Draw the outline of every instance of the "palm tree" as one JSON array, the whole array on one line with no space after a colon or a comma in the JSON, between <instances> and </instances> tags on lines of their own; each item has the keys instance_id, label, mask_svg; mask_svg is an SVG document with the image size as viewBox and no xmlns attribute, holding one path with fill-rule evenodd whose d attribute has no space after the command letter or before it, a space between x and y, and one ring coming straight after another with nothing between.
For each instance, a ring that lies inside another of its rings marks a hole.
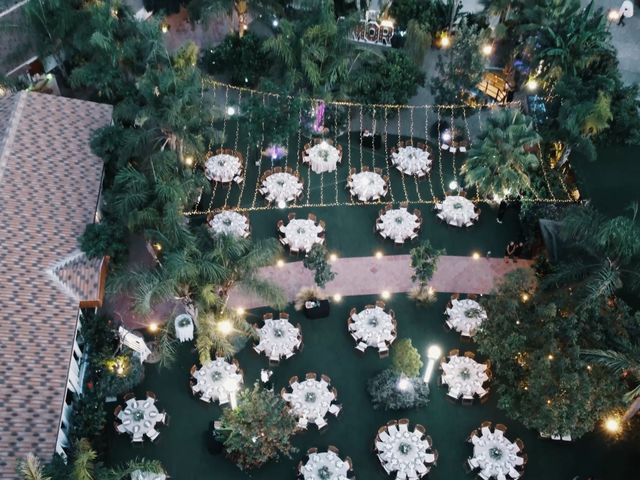
<instances>
[{"instance_id":1,"label":"palm tree","mask_svg":"<svg viewBox=\"0 0 640 480\"><path fill-rule=\"evenodd\" d=\"M532 188L530 176L539 166L538 158L530 151L541 138L533 129L532 121L518 110L505 109L488 118L486 127L470 150L468 157L461 169L466 185L471 186L476 185L479 194L487 198L494 196L502 196L511 192L515 194L525 191L531 192Z\"/></svg>"},{"instance_id":2,"label":"palm tree","mask_svg":"<svg viewBox=\"0 0 640 480\"><path fill-rule=\"evenodd\" d=\"M613 350L585 349L581 353L585 358L601 365L605 367L613 373L617 375L621 375L627 382L632 379L635 385L632 389L625 394L623 398L625 402L629 404L624 416L624 420L628 421L640 411L640 347L636 346L625 352L620 352Z\"/></svg>"},{"instance_id":3,"label":"palm tree","mask_svg":"<svg viewBox=\"0 0 640 480\"><path fill-rule=\"evenodd\" d=\"M334 94L334 90L346 87L347 80L361 55L383 56L378 52L359 46L348 39L360 18L356 15L336 20L332 1L322 0L309 5L311 10L306 13L305 20L291 21L284 19L280 22L278 34L266 40L264 44L265 51L273 56L281 65L281 71L290 87L304 90L312 96L328 99Z\"/></svg>"},{"instance_id":4,"label":"palm tree","mask_svg":"<svg viewBox=\"0 0 640 480\"><path fill-rule=\"evenodd\" d=\"M179 299L194 318L198 317L198 308L222 310L230 289L237 285L250 292L259 295L271 304L279 307L286 304L286 299L281 289L269 281L258 276L258 268L273 265L282 251L280 244L274 239L254 241L248 239L223 236L211 237L204 226L193 235L187 236L188 240L181 248L163 253L158 268L120 272L111 278L111 290L129 290L132 294L135 307L142 312L149 312L155 303L169 299Z\"/></svg>"},{"instance_id":5,"label":"palm tree","mask_svg":"<svg viewBox=\"0 0 640 480\"><path fill-rule=\"evenodd\" d=\"M581 306L598 306L603 301L613 296L623 285L635 293L640 289L640 227L637 222L638 204L630 206L631 216L621 216L609 218L589 207L574 206L566 215L561 228L561 236L570 246L567 258L556 266L555 271L545 277L544 284L553 288L566 285L581 284L584 288L578 291L585 291Z\"/></svg>"},{"instance_id":6,"label":"palm tree","mask_svg":"<svg viewBox=\"0 0 640 480\"><path fill-rule=\"evenodd\" d=\"M71 480L95 480L95 461L97 458L97 453L92 448L90 443L85 437L77 441L74 451L73 462L71 473Z\"/></svg>"},{"instance_id":7,"label":"palm tree","mask_svg":"<svg viewBox=\"0 0 640 480\"><path fill-rule=\"evenodd\" d=\"M31 453L28 453L24 460L19 461L17 465L17 471L22 480L51 480L51 477L45 476L43 467L38 457Z\"/></svg>"}]
</instances>

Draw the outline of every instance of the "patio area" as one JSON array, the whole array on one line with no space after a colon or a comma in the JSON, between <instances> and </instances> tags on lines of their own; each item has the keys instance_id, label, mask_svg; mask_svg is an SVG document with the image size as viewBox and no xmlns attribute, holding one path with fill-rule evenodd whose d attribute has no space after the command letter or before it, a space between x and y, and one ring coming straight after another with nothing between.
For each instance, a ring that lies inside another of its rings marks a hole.
<instances>
[{"instance_id":1,"label":"patio area","mask_svg":"<svg viewBox=\"0 0 640 480\"><path fill-rule=\"evenodd\" d=\"M378 296L344 297L341 303L333 303L330 318L310 320L291 308L287 310L293 324L300 323L304 337L304 350L274 369L273 382L276 391L287 385L287 381L293 374L303 378L306 372L312 371L328 375L338 390L343 409L338 418L330 418L328 427L321 434L314 428L295 436L294 443L300 450L291 459L270 463L250 474L239 470L221 454L213 455L207 451L207 433L210 423L221 415L221 407L203 402L194 397L189 387L189 368L198 360L192 344L181 344L176 364L170 370L159 370L156 365L147 367L145 381L134 390L139 399L148 389L156 393L158 403L171 417L171 422L155 442L132 448L130 438L108 429L106 461L111 464L138 457L161 460L171 477L178 480L213 478L238 479L295 479L296 466L310 446L325 452L328 445L336 445L343 457L349 455L353 461L355 477L370 480L388 478L372 450L377 429L389 420L407 417L412 424L423 424L439 452L438 464L429 472L429 478L446 480L466 478L463 465L474 449L466 440L470 432L486 420L507 425L509 439L522 438L529 461L524 471L527 479L570 480L577 475L605 479L630 478L637 453L629 444L609 442L601 431L592 433L575 442L544 440L537 438L537 434L510 420L505 412L497 409L495 394L490 394L488 403L469 406L451 403L446 396L447 388L437 387L438 370L434 372L431 382L430 403L426 407L408 411L386 412L373 410L366 389L367 380L389 365L389 359L379 359L376 352L369 351L362 357L354 348L354 343L347 330L346 320L352 307L361 308L378 300ZM444 310L450 295L440 294L436 303L426 308L419 308L403 294L394 294L386 303L395 312L398 324L398 338L411 338L425 360L427 347L437 343L445 353L454 348L464 351L475 351L474 343L461 343L459 334L444 330ZM247 346L236 357L244 373L244 383L248 386L259 379L261 369L267 368L268 359ZM255 309L250 312L250 319L258 321L268 309Z\"/></svg>"}]
</instances>

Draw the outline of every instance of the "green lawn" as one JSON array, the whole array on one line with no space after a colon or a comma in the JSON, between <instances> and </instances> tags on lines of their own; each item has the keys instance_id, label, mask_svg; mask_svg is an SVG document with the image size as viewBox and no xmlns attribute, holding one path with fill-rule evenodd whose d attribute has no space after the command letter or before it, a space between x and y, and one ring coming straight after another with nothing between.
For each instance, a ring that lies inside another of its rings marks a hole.
<instances>
[{"instance_id":1,"label":"green lawn","mask_svg":"<svg viewBox=\"0 0 640 480\"><path fill-rule=\"evenodd\" d=\"M371 449L377 428L390 419L406 417L425 426L440 453L440 462L428 478L450 480L466 478L462 465L471 452L471 447L464 441L469 432L484 420L504 423L509 427L508 436L513 439L519 437L524 440L529 459L525 476L537 480L570 480L577 474L607 480L634 478L634 462L639 452L624 443L610 443L599 431L573 443L559 443L537 439L535 433L510 420L505 412L496 409L494 396L483 406L464 407L449 403L445 397L445 390L437 387L434 378L430 405L416 411L385 412L373 410L365 390L366 380L390 363L370 351L363 357L358 355L346 330L347 311L353 306L360 308L373 301L375 297L346 297L341 304L333 305L330 318L310 321L290 309L292 320L301 322L305 343L304 350L277 368L274 377L276 391L286 385L289 377L313 371L330 375L345 409L338 418L330 418L328 429L320 435L313 429L296 437L295 443L300 451L293 458L271 463L251 475L240 471L221 455L213 456L207 452L205 439L208 423L220 415L220 408L200 401L193 397L188 386L189 368L197 359L190 343L180 346L177 364L169 370L160 371L154 366L148 366L144 383L135 390L139 396L147 389L157 392L161 407L166 409L172 417L170 426L162 429L157 444L145 443L144 447L133 448L127 436L118 437L108 428L109 446L106 453L107 462L114 463L141 456L160 459L174 479L185 480L208 478L282 480L295 477L295 467L308 447L326 448L329 443L338 446L342 453L352 457L357 477L366 480L387 479ZM475 349L473 344L461 344L457 335L443 329L443 311L447 299L445 295L440 296L436 304L426 309L418 308L403 295L396 295L387 304L396 311L399 325L399 337L410 337L422 353L429 344L437 343L447 352L450 348ZM237 357L245 373L245 383L250 384L258 378L260 369L267 365L267 360L246 347ZM251 311L252 318L259 318L263 310Z\"/></svg>"}]
</instances>

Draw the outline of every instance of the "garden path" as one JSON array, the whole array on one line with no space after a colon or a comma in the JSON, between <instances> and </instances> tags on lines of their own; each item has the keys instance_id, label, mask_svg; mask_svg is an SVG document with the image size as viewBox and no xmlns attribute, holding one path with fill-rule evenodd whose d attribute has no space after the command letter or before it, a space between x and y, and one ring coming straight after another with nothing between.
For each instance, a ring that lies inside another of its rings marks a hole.
<instances>
[{"instance_id":1,"label":"garden path","mask_svg":"<svg viewBox=\"0 0 640 480\"><path fill-rule=\"evenodd\" d=\"M332 262L332 268L337 274L336 278L324 288L328 295L338 294L345 296L377 294L387 290L390 294L409 291L413 286L409 255L392 255L379 258L373 257L362 257L340 258ZM501 258L484 258L474 259L468 256L441 256L437 269L430 284L437 292L451 292L485 294L490 292L498 279L514 269L531 266L531 260L521 260L507 263ZM301 261L285 263L282 267L274 266L262 268L261 276L269 279L282 287L285 291L288 300L292 301L301 287L314 285L312 272L304 268ZM261 299L237 288L231 292L228 305L234 307L253 308L265 305Z\"/></svg>"}]
</instances>

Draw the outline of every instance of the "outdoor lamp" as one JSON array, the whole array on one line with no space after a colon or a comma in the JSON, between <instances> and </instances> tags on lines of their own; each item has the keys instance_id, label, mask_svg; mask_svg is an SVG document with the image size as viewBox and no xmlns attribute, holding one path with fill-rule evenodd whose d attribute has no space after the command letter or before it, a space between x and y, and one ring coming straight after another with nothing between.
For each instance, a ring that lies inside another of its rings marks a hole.
<instances>
[{"instance_id":1,"label":"outdoor lamp","mask_svg":"<svg viewBox=\"0 0 640 480\"><path fill-rule=\"evenodd\" d=\"M488 56L492 54L493 52L493 46L490 44L485 44L484 46L483 44L482 51L481 49L483 55Z\"/></svg>"},{"instance_id":2,"label":"outdoor lamp","mask_svg":"<svg viewBox=\"0 0 640 480\"><path fill-rule=\"evenodd\" d=\"M404 376L398 380L397 386L398 390L402 391L406 391L410 389L411 385L411 381Z\"/></svg>"},{"instance_id":3,"label":"outdoor lamp","mask_svg":"<svg viewBox=\"0 0 640 480\"><path fill-rule=\"evenodd\" d=\"M236 109L232 106L228 106L226 110L228 116L232 116L235 115L236 111Z\"/></svg>"},{"instance_id":4,"label":"outdoor lamp","mask_svg":"<svg viewBox=\"0 0 640 480\"><path fill-rule=\"evenodd\" d=\"M229 334L233 331L233 327L232 323L228 320L223 320L217 323L217 328L219 332L225 336Z\"/></svg>"},{"instance_id":5,"label":"outdoor lamp","mask_svg":"<svg viewBox=\"0 0 640 480\"><path fill-rule=\"evenodd\" d=\"M437 345L430 345L427 351L428 362L423 379L424 383L428 383L432 374L435 364L435 362L439 360L442 354L441 348Z\"/></svg>"},{"instance_id":6,"label":"outdoor lamp","mask_svg":"<svg viewBox=\"0 0 640 480\"><path fill-rule=\"evenodd\" d=\"M459 186L457 181L456 180L452 180L448 185L450 190L454 190L458 189Z\"/></svg>"}]
</instances>

